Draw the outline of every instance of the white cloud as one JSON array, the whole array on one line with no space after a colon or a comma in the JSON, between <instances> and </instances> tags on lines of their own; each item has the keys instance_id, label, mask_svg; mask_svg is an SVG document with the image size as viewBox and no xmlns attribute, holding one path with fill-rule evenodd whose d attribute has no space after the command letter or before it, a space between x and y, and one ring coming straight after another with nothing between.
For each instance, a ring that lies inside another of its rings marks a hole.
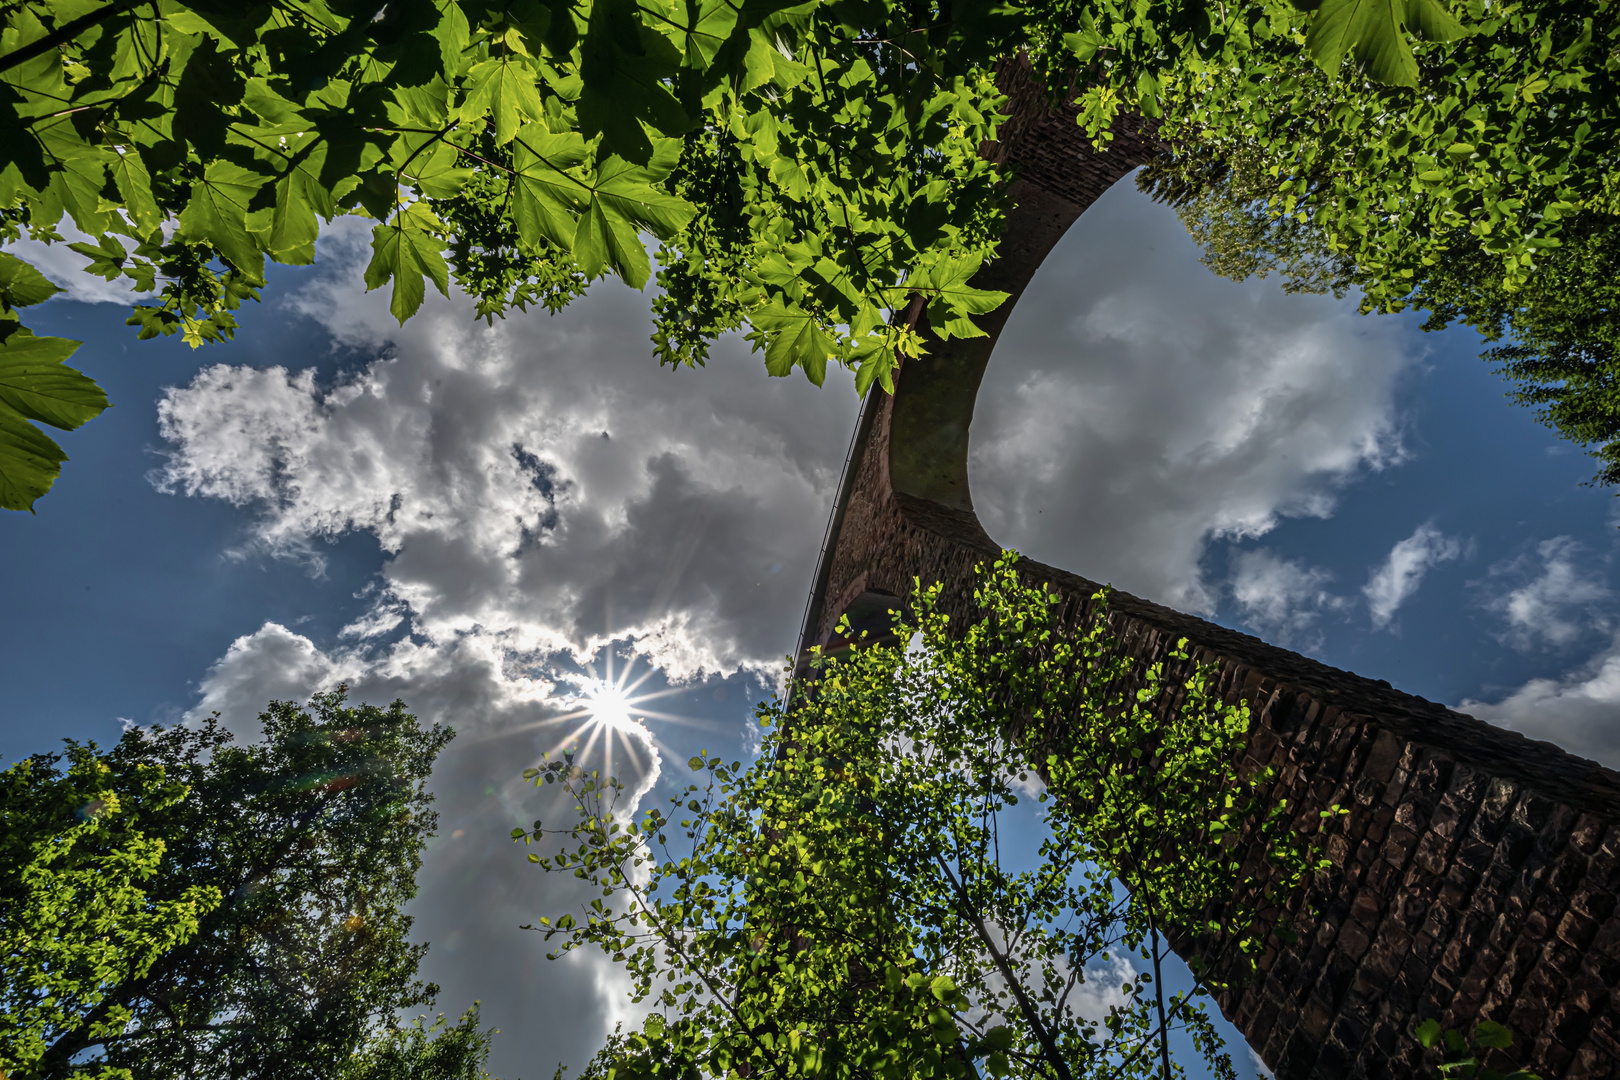
<instances>
[{"instance_id":1,"label":"white cloud","mask_svg":"<svg viewBox=\"0 0 1620 1080\"><path fill-rule=\"evenodd\" d=\"M1329 591L1326 587L1333 575L1321 568L1307 567L1297 560L1285 560L1268 550L1258 549L1237 554L1234 559L1230 587L1248 623L1265 631L1280 644L1319 641L1321 635L1312 633L1321 614L1326 611L1342 611L1350 605L1350 601Z\"/></svg>"},{"instance_id":2,"label":"white cloud","mask_svg":"<svg viewBox=\"0 0 1620 1080\"><path fill-rule=\"evenodd\" d=\"M308 638L274 622L267 622L256 632L236 638L200 683L200 701L184 717L190 723L217 712L229 728L248 738L257 734L256 717L269 700L306 700L312 693L331 689L349 673L343 659L327 656Z\"/></svg>"},{"instance_id":3,"label":"white cloud","mask_svg":"<svg viewBox=\"0 0 1620 1080\"><path fill-rule=\"evenodd\" d=\"M1393 400L1396 384L1413 363L1416 342L1396 320L1359 317L1352 303L1283 293L1274 282L1233 283L1209 273L1171 210L1151 204L1126 181L1111 191L1068 233L1019 302L979 394L971 452L973 498L990 535L1037 558L1186 610L1213 613L1220 590L1206 581L1201 563L1211 540L1260 537L1286 516L1328 516L1343 483L1404 458Z\"/></svg>"},{"instance_id":4,"label":"white cloud","mask_svg":"<svg viewBox=\"0 0 1620 1080\"><path fill-rule=\"evenodd\" d=\"M1438 563L1458 558L1462 548L1456 539L1447 537L1429 524L1423 524L1409 537L1394 544L1383 565L1375 570L1362 590L1375 628L1383 628L1389 625L1399 607L1416 592L1428 570Z\"/></svg>"},{"instance_id":5,"label":"white cloud","mask_svg":"<svg viewBox=\"0 0 1620 1080\"><path fill-rule=\"evenodd\" d=\"M626 638L674 679L747 669L773 674L803 599L855 405L847 381L818 391L804 383L767 379L736 340L723 343L708 372L663 371L650 359L646 299L610 282L558 317L515 317L492 328L472 322L468 303L435 300L402 331L391 323L383 293L364 294L357 278L365 248L342 236L325 248L327 273L293 301L350 344L368 346L379 358L323 386L311 369L210 367L159 402L160 425L173 450L155 480L166 490L223 499L255 510L254 538L268 550L297 555L314 538L368 530L389 554L375 612L351 629L364 636L408 610L410 629L437 648L474 634L513 652L590 654L608 640ZM726 370L746 367L746 378L725 378Z\"/></svg>"},{"instance_id":6,"label":"white cloud","mask_svg":"<svg viewBox=\"0 0 1620 1080\"><path fill-rule=\"evenodd\" d=\"M5 250L30 263L49 280L64 290L55 298L90 303L112 303L129 304L151 294L135 292L130 279L121 277L112 281L85 272L92 260L70 249L67 244L78 242L90 242L92 238L75 228L70 220L65 219L57 226L64 242L47 244L40 241L24 239L6 245ZM135 242L124 238L118 238L127 250L132 250Z\"/></svg>"},{"instance_id":7,"label":"white cloud","mask_svg":"<svg viewBox=\"0 0 1620 1080\"><path fill-rule=\"evenodd\" d=\"M1568 536L1559 536L1540 543L1537 548L1540 564L1538 575L1520 585L1499 590L1484 603L1487 609L1503 616L1509 625L1499 639L1522 652L1541 644L1562 648L1570 645L1590 630L1607 630L1611 623L1606 609L1613 596L1602 573L1580 567L1581 545ZM1490 579L1522 579L1534 572L1535 560L1522 557L1490 567Z\"/></svg>"},{"instance_id":8,"label":"white cloud","mask_svg":"<svg viewBox=\"0 0 1620 1080\"><path fill-rule=\"evenodd\" d=\"M1530 737L1550 741L1573 753L1620 770L1620 636L1579 669L1557 678L1534 678L1493 704L1468 698L1456 708L1487 722L1519 731Z\"/></svg>"},{"instance_id":9,"label":"white cloud","mask_svg":"<svg viewBox=\"0 0 1620 1080\"><path fill-rule=\"evenodd\" d=\"M1083 974L1083 981L1076 985L1069 996L1068 1008L1075 1016L1100 1026L1114 1009L1123 1008L1130 1004L1133 995L1125 993L1123 987L1135 980L1137 973L1127 958L1117 955L1087 967ZM1098 1033L1107 1036L1105 1028Z\"/></svg>"}]
</instances>

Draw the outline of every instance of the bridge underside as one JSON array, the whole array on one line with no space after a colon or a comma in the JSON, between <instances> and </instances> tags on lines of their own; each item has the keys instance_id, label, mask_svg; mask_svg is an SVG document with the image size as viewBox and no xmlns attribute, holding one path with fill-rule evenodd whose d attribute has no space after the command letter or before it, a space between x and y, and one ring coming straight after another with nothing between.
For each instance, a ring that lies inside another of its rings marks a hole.
<instances>
[{"instance_id":1,"label":"bridge underside","mask_svg":"<svg viewBox=\"0 0 1620 1080\"><path fill-rule=\"evenodd\" d=\"M1122 650L1146 662L1161 661L1179 638L1189 639L1196 661L1217 664L1224 697L1248 701L1255 719L1246 765L1277 770L1268 798L1288 800L1300 829L1315 830L1320 810L1335 803L1349 809L1325 841L1334 869L1295 894L1287 915L1299 936L1289 945L1274 937L1255 978L1219 998L1218 1005L1281 1080L1433 1076L1433 1067L1410 1032L1424 1018L1467 1031L1486 1018L1513 1029L1518 1065L1552 1079L1620 1076L1620 916L1620 774L1541 743L1163 606L1115 592L1107 617ZM1012 303L980 321L988 338L930 343L931 354L900 372L894 397L875 389L866 407L815 587L801 649L827 643L840 614L865 619L910 592L914 578L945 583L947 610L960 621L969 613L974 567L999 551L972 511L966 455L974 398ZM1020 294L1053 246L1092 201L1159 149L1151 136L1122 125L1108 154L1092 154L1070 111L1048 113L1041 90L1014 68L1004 80L1015 114L991 155L1017 164L1016 201L999 257L973 284ZM1079 626L1097 584L1057 568L1023 561L1026 576L1062 591L1066 626ZM1263 888L1264 862L1254 852L1252 890ZM1206 950L1193 941L1180 949L1184 956Z\"/></svg>"}]
</instances>

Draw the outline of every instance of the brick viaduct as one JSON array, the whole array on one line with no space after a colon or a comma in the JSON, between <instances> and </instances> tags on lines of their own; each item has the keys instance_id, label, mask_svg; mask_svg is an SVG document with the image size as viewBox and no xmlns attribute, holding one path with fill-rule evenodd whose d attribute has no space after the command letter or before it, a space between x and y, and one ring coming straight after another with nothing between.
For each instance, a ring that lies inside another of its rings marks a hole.
<instances>
[{"instance_id":1,"label":"brick viaduct","mask_svg":"<svg viewBox=\"0 0 1620 1080\"><path fill-rule=\"evenodd\" d=\"M1269 797L1289 799L1302 827L1315 828L1318 809L1337 803L1352 811L1331 827L1325 848L1335 867L1293 896L1289 914L1299 936L1291 945L1274 938L1256 977L1221 997L1217 1004L1281 1080L1437 1076L1433 1051L1426 1056L1410 1033L1421 1018L1469 1031L1482 1018L1504 1023L1515 1033L1514 1063L1551 1079L1620 1076L1620 774L1423 699L1150 602L1116 592L1108 616L1122 649L1145 660L1162 658L1179 637L1189 639L1199 660L1218 663L1223 693L1249 701L1256 724L1247 757L1278 769ZM988 338L931 343L931 355L904 368L892 397L875 388L862 414L811 596L800 648L827 643L841 614L859 623L884 614L917 578L944 582L959 619L964 615L975 565L999 552L974 515L967 478L968 434L976 392L1012 303L980 320ZM1159 150L1154 140L1123 124L1107 154L1092 154L1068 110L1048 111L1043 93L1015 71L1004 77L1013 116L987 154L1018 165L1012 212L999 257L974 284L1019 294L1066 229L1103 191ZM1081 619L1096 584L1064 570L1025 561L1027 576L1063 591L1069 626Z\"/></svg>"}]
</instances>

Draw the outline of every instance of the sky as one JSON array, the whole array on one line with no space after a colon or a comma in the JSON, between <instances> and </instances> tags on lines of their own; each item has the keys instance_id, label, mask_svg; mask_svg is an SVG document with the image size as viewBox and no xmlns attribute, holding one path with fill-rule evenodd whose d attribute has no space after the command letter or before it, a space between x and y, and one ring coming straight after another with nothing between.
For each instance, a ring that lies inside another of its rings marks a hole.
<instances>
[{"instance_id":1,"label":"sky","mask_svg":"<svg viewBox=\"0 0 1620 1080\"><path fill-rule=\"evenodd\" d=\"M649 297L607 280L560 315L515 313L486 327L464 297L436 297L402 330L362 282L368 231L351 219L329 231L313 268L278 268L231 343L193 351L174 339L140 343L123 323L128 296L77 273L70 253L44 253L70 293L30 312L33 329L84 341L73 362L103 384L116 407L78 432L57 436L71 457L54 493L0 523L8 595L0 616L0 765L72 737L114 742L124 724L180 723L215 712L247 739L264 704L347 682L356 701L404 699L420 717L458 730L432 779L441 818L412 909L443 1010L456 1014L475 998L500 1029L490 1067L508 1080L579 1068L628 1010L620 975L600 956L547 962L543 942L518 927L573 902L571 887L526 865L510 827L560 812L518 775L542 753L564 745L589 675L636 680L639 718L612 746L618 769L652 800L685 779L683 761L702 747L733 757L755 745L751 706L769 693L794 642L858 403L849 377L770 379L741 340L723 340L706 370L661 370L650 353ZM1124 181L1091 208L1058 247L1017 306L985 380L970 444L973 497L990 536L1031 556L1262 637L1613 765L1620 765L1620 518L1612 492L1583 486L1595 464L1510 402L1467 329L1423 335L1414 316L1358 316L1353 298L1286 295L1275 279L1234 283L1212 276L1175 218Z\"/></svg>"}]
</instances>

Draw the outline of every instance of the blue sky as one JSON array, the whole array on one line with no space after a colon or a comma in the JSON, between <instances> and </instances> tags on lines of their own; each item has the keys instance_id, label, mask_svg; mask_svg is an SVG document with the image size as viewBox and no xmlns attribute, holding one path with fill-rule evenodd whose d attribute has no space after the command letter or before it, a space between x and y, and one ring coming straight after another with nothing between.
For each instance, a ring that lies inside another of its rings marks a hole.
<instances>
[{"instance_id":1,"label":"blue sky","mask_svg":"<svg viewBox=\"0 0 1620 1080\"><path fill-rule=\"evenodd\" d=\"M609 644L648 676L647 735L632 737L642 777L669 783L695 749L742 750L747 716L791 648L856 405L849 381L770 380L740 342L724 342L706 371L661 371L650 356L646 298L609 281L557 318L533 312L484 328L464 300L436 298L402 331L360 281L364 233L344 227L324 241L317 267L279 271L231 344L192 351L174 339L137 343L118 303L58 299L34 311L34 329L84 340L75 362L105 386L116 408L62 442L73 459L37 513L0 520L0 553L9 569L0 668L8 690L0 750L7 762L69 736L112 741L121 722L172 722L215 709L246 735L261 704L346 679L368 701L402 696L422 715L460 730L435 779L443 818L415 911L450 1012L477 997L503 1031L492 1066L505 1077L549 1075L559 1057L579 1066L620 1010L614 974L586 957L550 967L517 926L567 900L567 891L524 868L506 831L548 810L516 774L562 736L577 674ZM1422 335L1413 316L1361 318L1350 301L1284 295L1275 281L1229 283L1210 276L1171 213L1148 203L1127 183L1109 193L1066 238L1017 309L988 376L973 434L973 495L992 537L1038 558L1287 644L1322 659L1615 763L1620 693L1613 495L1581 486L1591 463L1508 401L1468 330Z\"/></svg>"}]
</instances>

